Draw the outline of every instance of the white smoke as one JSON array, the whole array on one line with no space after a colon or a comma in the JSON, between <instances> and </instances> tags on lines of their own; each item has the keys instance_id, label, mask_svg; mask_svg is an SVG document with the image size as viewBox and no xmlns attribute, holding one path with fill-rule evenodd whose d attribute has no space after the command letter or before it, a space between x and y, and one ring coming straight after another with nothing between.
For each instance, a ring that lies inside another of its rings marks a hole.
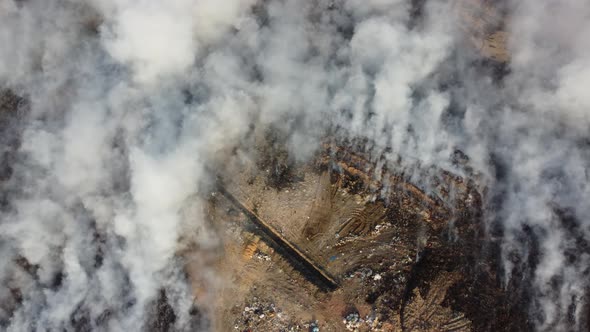
<instances>
[{"instance_id":1,"label":"white smoke","mask_svg":"<svg viewBox=\"0 0 590 332\"><path fill-rule=\"evenodd\" d=\"M150 306L163 286L167 288L177 316L175 329L194 330L187 312L191 302L190 287L180 272L183 264L175 256L180 235L191 234L203 244L216 241L197 232L205 227L201 215L191 215L191 222L183 221L182 206L210 175L204 170L224 148L241 143L250 125L272 126L288 134L288 144L297 158L305 159L318 147L317 140L333 127L341 137L370 137L376 157L388 148L391 157L429 165L450 165L451 152L461 148L480 172L491 193L488 223L502 228L507 283L516 264L509 258L515 253L525 258L530 249L519 240L526 228L538 242L538 264L533 268L531 314L539 330L550 331L580 328L584 298L588 289L589 253L575 251L590 238L587 134L590 100L583 84L590 81L590 46L585 36L590 32L590 8L581 0L534 2L529 0L509 2L506 28L509 36L510 71L499 84L477 67L458 27L453 5L428 0L418 20L411 17L412 1L382 1L208 0L140 1L0 0L0 56L0 83L29 101L12 177L1 186L9 194L9 207L2 211L0 246L3 250L0 297L18 288L23 298L13 313L3 307L0 318L8 330L74 329L79 315L94 329L135 330L144 328ZM33 273L14 263L20 256L39 268ZM572 220L565 226L560 210L570 214Z\"/></svg>"},{"instance_id":2,"label":"white smoke","mask_svg":"<svg viewBox=\"0 0 590 332\"><path fill-rule=\"evenodd\" d=\"M2 233L14 260L18 255L38 268L33 278L7 262L4 266L3 280L22 292L22 303L7 321L9 312L5 312L4 323L9 330L58 329L98 328L116 330L141 330L147 319L147 311L162 287L166 286L180 308L175 324L178 329L191 329L188 315L191 294L182 274L172 272L183 268L174 258L179 236L198 228L203 221L200 215L192 215L192 223L181 221L180 210L187 197L198 191L205 156L216 137L199 137L211 133L228 133L231 124L218 121L206 114L212 107L237 111L239 106L233 99L205 106L184 104L181 89L199 69L193 66L203 49L217 42L239 19L248 6L246 2L229 2L223 11L213 10L212 2L99 2L94 8L82 3L66 1L17 3L3 0L2 43L11 47L3 48L0 81L30 100L29 122L23 130L19 152L21 156L7 189L13 188L20 192L11 199L11 208L3 214ZM100 21L99 34L93 32L89 17ZM235 128L248 128L239 123ZM191 115L202 112L202 117Z\"/></svg>"}]
</instances>

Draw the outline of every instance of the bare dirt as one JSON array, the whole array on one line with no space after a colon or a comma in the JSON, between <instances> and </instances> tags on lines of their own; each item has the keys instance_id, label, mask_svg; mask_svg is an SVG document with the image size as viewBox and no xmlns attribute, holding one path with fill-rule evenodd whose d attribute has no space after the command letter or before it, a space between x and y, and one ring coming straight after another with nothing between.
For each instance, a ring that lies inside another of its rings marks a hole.
<instances>
[{"instance_id":1,"label":"bare dirt","mask_svg":"<svg viewBox=\"0 0 590 332\"><path fill-rule=\"evenodd\" d=\"M494 249L480 247L481 190L474 181L439 169L424 171L426 190L384 167L377 169L374 162L350 146L327 145L309 162L297 164L286 158L228 161L219 182L222 187L210 195L207 204L210 221L220 232L224 248L211 263L222 280L215 280L215 287L203 283L204 278L188 269L194 284L197 302L215 303L209 317L214 331L517 331L529 330L524 312L507 295L499 282ZM328 287L316 277L319 272L334 282L335 288ZM311 266L298 263L303 260L311 262ZM495 308L491 314L488 305ZM284 251L285 246L295 248Z\"/></svg>"}]
</instances>

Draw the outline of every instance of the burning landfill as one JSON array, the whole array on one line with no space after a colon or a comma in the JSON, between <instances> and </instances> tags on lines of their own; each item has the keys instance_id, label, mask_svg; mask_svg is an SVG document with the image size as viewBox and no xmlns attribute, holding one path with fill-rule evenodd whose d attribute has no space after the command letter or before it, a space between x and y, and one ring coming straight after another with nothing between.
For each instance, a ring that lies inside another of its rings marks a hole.
<instances>
[{"instance_id":1,"label":"burning landfill","mask_svg":"<svg viewBox=\"0 0 590 332\"><path fill-rule=\"evenodd\" d=\"M224 0L0 0L0 161L0 330L16 331L590 331L590 92L590 5L584 0L477 0Z\"/></svg>"}]
</instances>

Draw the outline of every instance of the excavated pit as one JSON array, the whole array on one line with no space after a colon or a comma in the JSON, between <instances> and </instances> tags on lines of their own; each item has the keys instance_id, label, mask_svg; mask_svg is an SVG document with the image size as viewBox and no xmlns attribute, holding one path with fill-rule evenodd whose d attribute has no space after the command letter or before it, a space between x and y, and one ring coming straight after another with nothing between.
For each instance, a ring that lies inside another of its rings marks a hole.
<instances>
[{"instance_id":1,"label":"excavated pit","mask_svg":"<svg viewBox=\"0 0 590 332\"><path fill-rule=\"evenodd\" d=\"M308 331L317 328L326 331L531 331L524 308L502 285L498 274L498 247L484 241L482 225L482 190L477 183L477 174L467 171L463 177L435 167L420 170L420 183L408 181L409 176L391 171L396 165L381 162L363 151L359 144L324 144L312 160L296 163L288 156L273 158L264 155L268 147L277 145L262 142L254 158L229 158L219 176L217 190L211 194L207 204L208 217L223 239L223 252L212 266L222 278L208 297L213 331ZM200 276L190 276L195 280L202 280Z\"/></svg>"}]
</instances>

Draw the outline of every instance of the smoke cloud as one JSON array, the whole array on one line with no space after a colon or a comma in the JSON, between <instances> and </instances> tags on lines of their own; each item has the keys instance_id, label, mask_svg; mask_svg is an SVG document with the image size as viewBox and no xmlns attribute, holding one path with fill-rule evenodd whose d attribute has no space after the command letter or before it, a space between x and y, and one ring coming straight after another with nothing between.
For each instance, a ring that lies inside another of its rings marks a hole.
<instances>
[{"instance_id":1,"label":"smoke cloud","mask_svg":"<svg viewBox=\"0 0 590 332\"><path fill-rule=\"evenodd\" d=\"M148 320L150 306L164 287L176 315L176 330L207 329L188 314L193 301L190 286L182 272L183 264L176 254L181 236L186 236L203 248L214 246L217 240L204 221L201 207L183 209L192 195L207 190L208 168L225 149L241 143L251 127L272 127L286 134L292 154L304 161L319 147L318 140L329 131L338 139L366 137L373 143L367 148L376 159L384 154L409 175L416 163L454 169L451 157L457 149L464 152L488 189L485 218L490 240L500 238L506 285L529 269L530 315L539 331L580 330L584 325L590 265L589 149L590 95L584 90L590 80L590 7L582 0L554 1L506 1L502 6L509 58L501 79L481 62L478 51L466 43L468 33L461 28L458 5L437 1L375 0L297 1L293 0L163 1L0 0L0 84L24 99L1 135L16 142L2 149L12 173L0 182L3 198L0 227L0 298L13 299L0 306L0 325L10 331L53 329L141 330Z\"/></svg>"}]
</instances>

